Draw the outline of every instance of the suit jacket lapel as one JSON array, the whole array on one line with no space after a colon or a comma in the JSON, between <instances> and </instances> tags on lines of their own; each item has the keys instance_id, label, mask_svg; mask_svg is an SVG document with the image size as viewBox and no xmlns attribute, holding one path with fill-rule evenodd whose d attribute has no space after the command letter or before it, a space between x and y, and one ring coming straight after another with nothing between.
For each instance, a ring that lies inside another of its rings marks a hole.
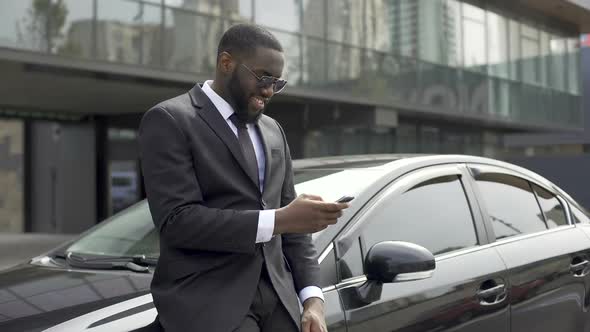
<instances>
[{"instance_id":1,"label":"suit jacket lapel","mask_svg":"<svg viewBox=\"0 0 590 332\"><path fill-rule=\"evenodd\" d=\"M265 166L264 183L263 192L267 187L268 181L270 177L271 162L271 158L269 142L270 137L268 136L269 130L265 121L264 117L261 117L258 122L257 127L258 131L260 134L261 140L264 148L265 158Z\"/></svg>"},{"instance_id":2,"label":"suit jacket lapel","mask_svg":"<svg viewBox=\"0 0 590 332\"><path fill-rule=\"evenodd\" d=\"M198 113L201 117L226 145L246 175L259 190L257 179L253 178L248 171L248 167L237 138L225 120L210 100L202 90L200 86L197 83L189 92L193 105L198 109Z\"/></svg>"}]
</instances>

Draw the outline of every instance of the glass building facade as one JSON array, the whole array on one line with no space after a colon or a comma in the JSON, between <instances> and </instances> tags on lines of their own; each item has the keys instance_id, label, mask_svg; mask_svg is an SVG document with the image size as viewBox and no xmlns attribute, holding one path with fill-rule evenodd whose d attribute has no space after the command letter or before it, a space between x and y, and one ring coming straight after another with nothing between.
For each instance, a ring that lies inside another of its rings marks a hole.
<instances>
[{"instance_id":1,"label":"glass building facade","mask_svg":"<svg viewBox=\"0 0 590 332\"><path fill-rule=\"evenodd\" d=\"M90 220L96 209L96 222L145 196L135 143L140 115L157 101L188 90L194 82L214 77L217 44L225 29L238 22L253 22L268 28L285 48L287 89L274 99L266 112L284 125L294 158L367 153L460 153L501 157L504 133L538 130L578 130L584 125L581 106L579 33L582 24L531 9L520 10L499 6L497 1L455 0L0 0L0 73L9 78L0 84L0 182L16 189L0 196L0 231L79 231L80 220ZM79 214L68 214L72 207L58 205L68 192L79 193ZM75 172L83 158L85 171L98 177L83 182L86 173ZM51 215L51 226L46 225L47 215ZM74 150L85 157L69 155ZM72 171L80 177L71 181Z\"/></svg>"},{"instance_id":2,"label":"glass building facade","mask_svg":"<svg viewBox=\"0 0 590 332\"><path fill-rule=\"evenodd\" d=\"M549 127L576 128L581 124L578 38L575 31L558 25L489 8L485 9L455 0L155 0L144 1L124 0L5 0L0 3L0 46L65 56L212 75L216 61L216 45L223 31L236 22L254 22L269 28L285 46L287 62L285 75L292 86L338 96L362 98L365 102L444 114L462 115Z\"/></svg>"}]
</instances>

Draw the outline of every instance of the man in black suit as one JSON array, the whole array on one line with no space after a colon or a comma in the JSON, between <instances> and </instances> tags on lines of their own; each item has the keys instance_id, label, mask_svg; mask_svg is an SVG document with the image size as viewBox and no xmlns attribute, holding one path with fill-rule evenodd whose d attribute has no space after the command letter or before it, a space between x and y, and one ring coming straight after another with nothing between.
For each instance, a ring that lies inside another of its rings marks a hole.
<instances>
[{"instance_id":1,"label":"man in black suit","mask_svg":"<svg viewBox=\"0 0 590 332\"><path fill-rule=\"evenodd\" d=\"M145 114L140 125L139 143L146 191L150 210L160 235L160 258L153 278L151 290L161 325L168 331L325 331L322 291L318 286L319 270L317 255L309 234L334 224L348 205L344 203L323 202L320 197L309 195L295 196L290 153L283 130L275 120L262 113L271 97L285 86L286 82L281 79L284 63L283 48L272 34L259 26L240 24L227 30L219 43L215 79L193 87L189 92L156 105ZM302 315L298 301L304 306Z\"/></svg>"}]
</instances>

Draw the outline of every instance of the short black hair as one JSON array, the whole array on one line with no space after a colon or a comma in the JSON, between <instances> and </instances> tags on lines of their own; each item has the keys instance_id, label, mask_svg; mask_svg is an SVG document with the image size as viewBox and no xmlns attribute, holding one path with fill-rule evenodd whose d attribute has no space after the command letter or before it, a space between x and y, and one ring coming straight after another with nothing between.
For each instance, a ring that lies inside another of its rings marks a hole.
<instances>
[{"instance_id":1,"label":"short black hair","mask_svg":"<svg viewBox=\"0 0 590 332\"><path fill-rule=\"evenodd\" d=\"M222 52L226 52L236 56L249 56L253 54L258 47L270 48L283 53L283 49L280 43L272 33L265 29L257 25L251 24L237 24L229 28L223 35L219 43L217 53L218 58Z\"/></svg>"}]
</instances>

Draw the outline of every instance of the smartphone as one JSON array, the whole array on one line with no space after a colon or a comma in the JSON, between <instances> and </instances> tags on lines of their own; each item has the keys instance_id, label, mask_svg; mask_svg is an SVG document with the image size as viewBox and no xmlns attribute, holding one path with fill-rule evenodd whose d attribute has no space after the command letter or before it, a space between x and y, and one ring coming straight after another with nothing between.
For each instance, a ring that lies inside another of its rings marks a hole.
<instances>
[{"instance_id":1,"label":"smartphone","mask_svg":"<svg viewBox=\"0 0 590 332\"><path fill-rule=\"evenodd\" d=\"M347 195L343 196L337 200L335 201L338 203L347 203L353 200L355 198L352 196L345 196Z\"/></svg>"}]
</instances>

